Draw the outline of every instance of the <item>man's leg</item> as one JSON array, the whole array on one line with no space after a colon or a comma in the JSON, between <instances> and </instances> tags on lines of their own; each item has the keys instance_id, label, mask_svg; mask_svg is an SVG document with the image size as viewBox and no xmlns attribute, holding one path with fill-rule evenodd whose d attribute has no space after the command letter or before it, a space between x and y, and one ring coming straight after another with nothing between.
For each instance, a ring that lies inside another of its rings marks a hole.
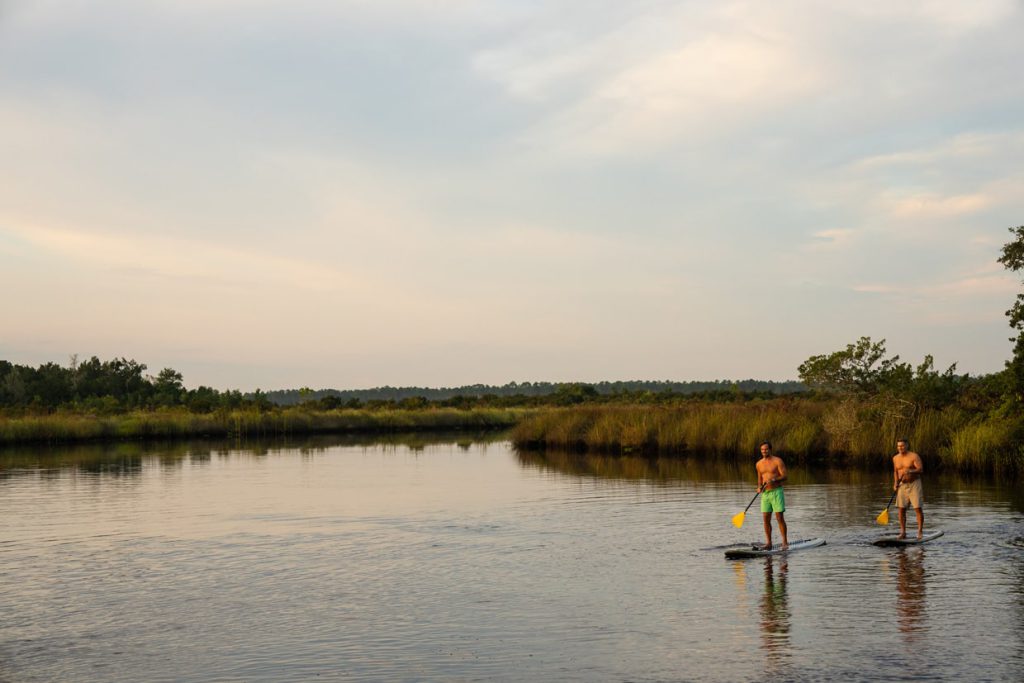
<instances>
[{"instance_id":1,"label":"man's leg","mask_svg":"<svg viewBox=\"0 0 1024 683\"><path fill-rule=\"evenodd\" d=\"M900 531L898 538L906 538L906 507L898 507L898 516Z\"/></svg>"},{"instance_id":2,"label":"man's leg","mask_svg":"<svg viewBox=\"0 0 1024 683\"><path fill-rule=\"evenodd\" d=\"M765 549L771 550L772 546L771 512L762 512L766 543Z\"/></svg>"},{"instance_id":3,"label":"man's leg","mask_svg":"<svg viewBox=\"0 0 1024 683\"><path fill-rule=\"evenodd\" d=\"M776 512L776 518L778 522L780 531L782 538L782 549L788 549L788 545L787 526L784 517L784 512Z\"/></svg>"},{"instance_id":4,"label":"man's leg","mask_svg":"<svg viewBox=\"0 0 1024 683\"><path fill-rule=\"evenodd\" d=\"M922 508L918 507L915 510L917 525L917 538L921 539L923 535L924 521L924 514Z\"/></svg>"}]
</instances>

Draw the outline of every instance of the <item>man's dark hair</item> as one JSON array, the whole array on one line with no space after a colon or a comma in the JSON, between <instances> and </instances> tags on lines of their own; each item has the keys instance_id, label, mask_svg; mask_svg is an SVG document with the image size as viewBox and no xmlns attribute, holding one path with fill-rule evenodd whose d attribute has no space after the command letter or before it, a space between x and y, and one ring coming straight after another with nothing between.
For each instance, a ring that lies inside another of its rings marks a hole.
<instances>
[{"instance_id":1,"label":"man's dark hair","mask_svg":"<svg viewBox=\"0 0 1024 683\"><path fill-rule=\"evenodd\" d=\"M909 449L909 440L901 437L897 439L897 443L903 442Z\"/></svg>"},{"instance_id":2,"label":"man's dark hair","mask_svg":"<svg viewBox=\"0 0 1024 683\"><path fill-rule=\"evenodd\" d=\"M767 441L764 441L759 444L759 448L762 446L767 446L769 450L773 450L773 448L771 442L766 440Z\"/></svg>"}]
</instances>

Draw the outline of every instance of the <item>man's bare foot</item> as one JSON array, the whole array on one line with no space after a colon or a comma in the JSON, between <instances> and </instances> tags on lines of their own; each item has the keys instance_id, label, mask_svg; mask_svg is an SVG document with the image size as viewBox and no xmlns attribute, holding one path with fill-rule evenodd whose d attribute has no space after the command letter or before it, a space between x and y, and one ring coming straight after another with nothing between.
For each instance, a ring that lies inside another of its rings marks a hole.
<instances>
[{"instance_id":1,"label":"man's bare foot","mask_svg":"<svg viewBox=\"0 0 1024 683\"><path fill-rule=\"evenodd\" d=\"M923 534L919 532L917 535L917 540L921 540L923 536Z\"/></svg>"},{"instance_id":2,"label":"man's bare foot","mask_svg":"<svg viewBox=\"0 0 1024 683\"><path fill-rule=\"evenodd\" d=\"M781 550L788 550L789 548L789 547L788 543L783 543Z\"/></svg>"},{"instance_id":3,"label":"man's bare foot","mask_svg":"<svg viewBox=\"0 0 1024 683\"><path fill-rule=\"evenodd\" d=\"M900 533L896 538L899 540L905 539L906 537L906 533L904 532L905 533Z\"/></svg>"}]
</instances>

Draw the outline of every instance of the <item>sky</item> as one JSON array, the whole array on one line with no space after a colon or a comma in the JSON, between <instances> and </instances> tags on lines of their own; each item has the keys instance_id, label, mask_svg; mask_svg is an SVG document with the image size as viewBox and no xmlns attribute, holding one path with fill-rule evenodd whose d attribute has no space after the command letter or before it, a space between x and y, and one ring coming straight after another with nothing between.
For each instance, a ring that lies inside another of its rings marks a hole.
<instances>
[{"instance_id":1,"label":"sky","mask_svg":"<svg viewBox=\"0 0 1024 683\"><path fill-rule=\"evenodd\" d=\"M1000 370L1012 351L1005 314L1023 285L996 261L1012 227L1024 224L1024 3L1020 0L693 1L527 0L0 0L0 358L19 364L68 363L70 356L136 359L155 373L168 366L183 373L186 385L232 389L433 387L532 381L795 379L800 362L869 336L915 365L930 353L938 366L978 375Z\"/></svg>"}]
</instances>

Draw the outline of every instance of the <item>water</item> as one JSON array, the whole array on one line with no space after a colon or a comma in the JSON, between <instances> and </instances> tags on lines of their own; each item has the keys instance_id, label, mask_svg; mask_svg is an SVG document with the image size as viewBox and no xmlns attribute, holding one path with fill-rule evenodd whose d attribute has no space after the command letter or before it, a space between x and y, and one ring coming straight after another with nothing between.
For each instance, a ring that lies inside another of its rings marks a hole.
<instances>
[{"instance_id":1,"label":"water","mask_svg":"<svg viewBox=\"0 0 1024 683\"><path fill-rule=\"evenodd\" d=\"M0 454L0 681L107 681L510 680L621 681L888 680L1019 680L1024 669L1024 502L1015 482L929 476L925 490L928 527L945 529L945 537L916 549L878 549L869 542L883 531L873 522L890 494L886 472L792 470L787 495L791 539L823 535L829 545L782 558L725 561L724 547L761 538L756 503L739 531L729 523L754 494L753 460L742 467L672 460L516 454L506 442L356 445L321 440L298 447L256 450L205 446L117 447Z\"/></svg>"}]
</instances>

